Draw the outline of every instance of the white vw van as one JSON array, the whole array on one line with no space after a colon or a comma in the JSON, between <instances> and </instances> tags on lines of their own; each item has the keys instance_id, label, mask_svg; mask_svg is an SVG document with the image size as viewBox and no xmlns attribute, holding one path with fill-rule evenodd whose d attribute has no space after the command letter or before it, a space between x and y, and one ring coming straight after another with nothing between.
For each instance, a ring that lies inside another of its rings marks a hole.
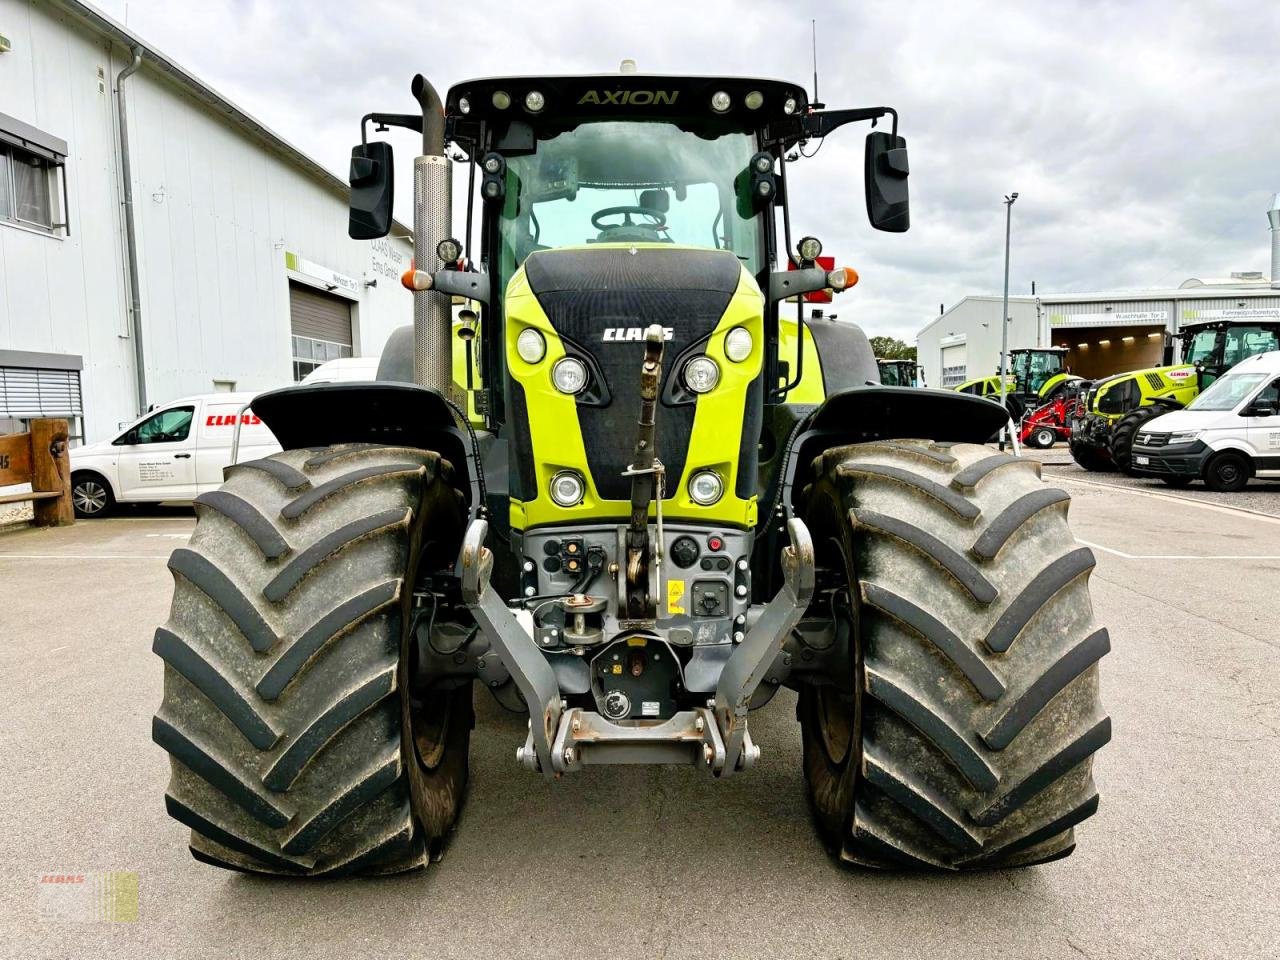
<instances>
[{"instance_id":1,"label":"white vw van","mask_svg":"<svg viewBox=\"0 0 1280 960\"><path fill-rule=\"evenodd\" d=\"M231 449L237 415L242 419L238 460L244 462L280 451L274 436L253 412L238 413L257 394L251 393L218 393L180 399L157 407L119 433L115 438L70 450L72 497L76 517L87 518L105 516L119 502L189 502L201 493L216 489L223 483L223 469L231 462Z\"/></svg>"},{"instance_id":2,"label":"white vw van","mask_svg":"<svg viewBox=\"0 0 1280 960\"><path fill-rule=\"evenodd\" d=\"M1275 351L1252 356L1238 363L1195 398L1186 408L1155 417L1141 427L1133 442L1133 473L1160 478L1170 486L1184 486L1200 478L1214 491L1236 491L1242 489L1251 477L1280 479L1280 352Z\"/></svg>"}]
</instances>

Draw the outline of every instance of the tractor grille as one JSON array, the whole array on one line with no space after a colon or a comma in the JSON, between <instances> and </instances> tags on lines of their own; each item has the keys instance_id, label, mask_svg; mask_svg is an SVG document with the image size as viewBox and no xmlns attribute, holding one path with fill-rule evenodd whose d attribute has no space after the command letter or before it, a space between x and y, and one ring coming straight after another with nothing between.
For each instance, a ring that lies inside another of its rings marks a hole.
<instances>
[{"instance_id":1,"label":"tractor grille","mask_svg":"<svg viewBox=\"0 0 1280 960\"><path fill-rule=\"evenodd\" d=\"M644 352L643 329L655 323L667 328L662 395L667 396L667 384L677 375L676 358L715 330L741 278L740 261L730 252L609 247L597 249L544 251L529 255L525 267L530 286L557 333L594 357L611 399L606 407L579 402L577 410L589 467L598 492L606 499L625 500L630 496L630 479L621 475L633 456L640 402L639 379ZM662 403L657 412L657 453L667 469L667 498L674 497L684 469L696 405Z\"/></svg>"},{"instance_id":2,"label":"tractor grille","mask_svg":"<svg viewBox=\"0 0 1280 960\"><path fill-rule=\"evenodd\" d=\"M1165 384L1161 375L1157 373L1152 372L1144 375L1152 389L1156 390L1160 390L1164 388Z\"/></svg>"}]
</instances>

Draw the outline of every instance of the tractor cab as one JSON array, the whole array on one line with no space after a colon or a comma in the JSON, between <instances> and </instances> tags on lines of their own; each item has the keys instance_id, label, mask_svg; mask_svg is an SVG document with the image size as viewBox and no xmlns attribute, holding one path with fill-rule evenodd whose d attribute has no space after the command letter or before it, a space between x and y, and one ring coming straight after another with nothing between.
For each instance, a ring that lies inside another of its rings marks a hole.
<instances>
[{"instance_id":1,"label":"tractor cab","mask_svg":"<svg viewBox=\"0 0 1280 960\"><path fill-rule=\"evenodd\" d=\"M915 360L905 359L889 359L877 358L881 384L888 386L917 387L924 387L923 372Z\"/></svg>"},{"instance_id":2,"label":"tractor cab","mask_svg":"<svg viewBox=\"0 0 1280 960\"><path fill-rule=\"evenodd\" d=\"M1205 389L1234 365L1249 357L1280 349L1280 322L1267 322L1211 321L1185 325L1179 336L1182 342L1183 363L1195 366L1198 390Z\"/></svg>"},{"instance_id":3,"label":"tractor cab","mask_svg":"<svg viewBox=\"0 0 1280 960\"><path fill-rule=\"evenodd\" d=\"M1066 348L1048 347L1010 350L1010 372L1016 383L1016 392L1029 403L1048 402L1072 377L1065 369Z\"/></svg>"}]
</instances>

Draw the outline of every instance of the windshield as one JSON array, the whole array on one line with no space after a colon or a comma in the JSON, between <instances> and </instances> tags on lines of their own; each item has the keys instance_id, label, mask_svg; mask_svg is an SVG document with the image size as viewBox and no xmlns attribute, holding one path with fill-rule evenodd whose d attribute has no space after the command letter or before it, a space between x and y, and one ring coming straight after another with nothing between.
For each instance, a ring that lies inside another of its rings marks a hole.
<instances>
[{"instance_id":1,"label":"windshield","mask_svg":"<svg viewBox=\"0 0 1280 960\"><path fill-rule=\"evenodd\" d=\"M1254 391L1265 378L1266 374L1256 373L1242 373L1238 374L1227 374L1216 381L1188 405L1186 409L1204 411L1227 411L1232 410Z\"/></svg>"},{"instance_id":2,"label":"windshield","mask_svg":"<svg viewBox=\"0 0 1280 960\"><path fill-rule=\"evenodd\" d=\"M1014 353L1012 357L1012 373L1018 384L1026 385L1027 392L1038 394L1040 389L1049 379L1063 370L1063 354L1057 352L1029 351Z\"/></svg>"},{"instance_id":3,"label":"windshield","mask_svg":"<svg viewBox=\"0 0 1280 960\"><path fill-rule=\"evenodd\" d=\"M530 253L556 247L600 243L665 243L733 251L753 274L762 268L762 232L750 192L749 161L756 149L753 135L732 132L710 140L666 122L601 121L583 124L537 144L537 153L508 158L505 200L499 222L501 244L499 270L503 287Z\"/></svg>"},{"instance_id":4,"label":"windshield","mask_svg":"<svg viewBox=\"0 0 1280 960\"><path fill-rule=\"evenodd\" d=\"M906 385L905 372L902 365L893 363L880 364L880 381L882 385L897 386Z\"/></svg>"},{"instance_id":5,"label":"windshield","mask_svg":"<svg viewBox=\"0 0 1280 960\"><path fill-rule=\"evenodd\" d=\"M1226 341L1224 346L1223 363L1224 368L1228 368L1248 357L1280 349L1276 329L1257 326L1230 327L1226 332Z\"/></svg>"},{"instance_id":6,"label":"windshield","mask_svg":"<svg viewBox=\"0 0 1280 960\"><path fill-rule=\"evenodd\" d=\"M1191 364L1198 363L1210 363L1213 358L1217 337L1217 331L1210 329L1198 331L1191 339L1186 349L1183 363Z\"/></svg>"}]
</instances>

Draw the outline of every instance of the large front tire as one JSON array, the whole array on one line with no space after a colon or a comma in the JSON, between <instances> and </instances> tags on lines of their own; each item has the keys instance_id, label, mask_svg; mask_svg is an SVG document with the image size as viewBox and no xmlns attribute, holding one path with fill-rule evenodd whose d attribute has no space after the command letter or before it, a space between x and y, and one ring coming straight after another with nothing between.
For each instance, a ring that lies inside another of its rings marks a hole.
<instances>
[{"instance_id":1,"label":"large front tire","mask_svg":"<svg viewBox=\"0 0 1280 960\"><path fill-rule=\"evenodd\" d=\"M1089 442L1073 439L1069 443L1069 450L1075 462L1088 472L1109 472L1114 470L1114 465L1107 456L1100 452L1100 448Z\"/></svg>"},{"instance_id":2,"label":"large front tire","mask_svg":"<svg viewBox=\"0 0 1280 960\"><path fill-rule=\"evenodd\" d=\"M449 564L459 542L463 516L450 466L432 452L348 444L318 451L296 450L232 467L224 487L195 500L198 521L189 546L177 549L169 563L176 587L169 621L156 632L154 651L165 660L164 698L153 724L153 739L171 754L171 777L165 800L170 815L191 829L190 851L199 861L250 872L309 875L396 872L421 866L456 816L465 786L471 711L469 687L426 703L410 703L404 669L416 571Z\"/></svg>"},{"instance_id":3,"label":"large front tire","mask_svg":"<svg viewBox=\"0 0 1280 960\"><path fill-rule=\"evenodd\" d=\"M1038 464L971 445L943 446L922 441L861 444L827 451L805 507L806 523L817 533L818 561L849 585L831 599L838 635L851 637L853 676L802 689L799 706L809 793L819 831L844 862L884 868L966 869L1029 865L1064 857L1074 848L1074 826L1095 812L1099 800L1091 777L1092 754L1110 738L1110 723L1099 702L1097 661L1109 648L1108 633L1094 624L1086 579L1095 562L1090 551L1074 542L1066 523L1067 494L1040 483Z\"/></svg>"},{"instance_id":4,"label":"large front tire","mask_svg":"<svg viewBox=\"0 0 1280 960\"><path fill-rule=\"evenodd\" d=\"M1162 406L1145 406L1128 413L1117 422L1112 431L1110 443L1111 458L1117 469L1125 475L1133 476L1132 467L1132 451L1133 443L1138 431L1144 424L1168 411Z\"/></svg>"}]
</instances>

